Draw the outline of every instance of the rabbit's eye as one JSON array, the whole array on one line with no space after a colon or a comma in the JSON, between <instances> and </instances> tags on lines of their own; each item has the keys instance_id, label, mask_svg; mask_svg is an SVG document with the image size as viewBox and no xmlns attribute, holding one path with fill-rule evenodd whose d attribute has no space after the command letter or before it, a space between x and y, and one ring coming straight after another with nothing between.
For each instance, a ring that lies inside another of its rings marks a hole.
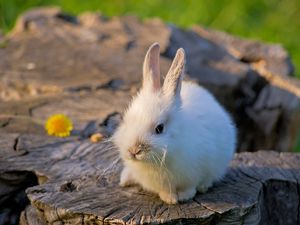
<instances>
[{"instance_id":1,"label":"rabbit's eye","mask_svg":"<svg viewBox=\"0 0 300 225\"><path fill-rule=\"evenodd\" d=\"M155 133L157 134L161 134L163 132L164 126L163 124L160 124L156 126L155 129Z\"/></svg>"}]
</instances>

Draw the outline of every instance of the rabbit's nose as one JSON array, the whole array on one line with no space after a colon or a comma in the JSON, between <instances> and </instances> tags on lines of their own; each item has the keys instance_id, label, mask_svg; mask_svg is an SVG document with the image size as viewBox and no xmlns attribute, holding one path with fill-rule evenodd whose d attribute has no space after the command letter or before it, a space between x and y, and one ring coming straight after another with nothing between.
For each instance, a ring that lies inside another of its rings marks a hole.
<instances>
[{"instance_id":1,"label":"rabbit's nose","mask_svg":"<svg viewBox=\"0 0 300 225\"><path fill-rule=\"evenodd\" d=\"M132 146L134 147L129 148L129 152L132 158L136 158L136 154L137 156L140 152L141 154L142 149L140 145L136 146Z\"/></svg>"}]
</instances>

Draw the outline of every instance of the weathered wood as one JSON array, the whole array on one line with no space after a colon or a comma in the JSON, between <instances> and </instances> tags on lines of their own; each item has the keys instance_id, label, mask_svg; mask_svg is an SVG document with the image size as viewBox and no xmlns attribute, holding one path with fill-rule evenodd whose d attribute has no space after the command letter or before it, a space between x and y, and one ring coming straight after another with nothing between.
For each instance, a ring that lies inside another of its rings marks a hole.
<instances>
[{"instance_id":1,"label":"weathered wood","mask_svg":"<svg viewBox=\"0 0 300 225\"><path fill-rule=\"evenodd\" d=\"M234 117L239 129L239 151L252 151L256 149L272 149L280 151L288 151L293 145L295 139L300 127L299 113L300 107L300 81L287 76L292 74L293 68L288 55L284 49L278 45L267 45L256 41L244 40L229 35L224 33L203 28L199 26L194 26L191 30L187 31L181 30L175 27L171 27L172 31L168 48L164 55L170 57L174 56L177 48L181 47L185 48L187 55L187 73L193 79L197 80L199 84L203 85L212 91L215 95L231 112Z\"/></svg>"},{"instance_id":2,"label":"weathered wood","mask_svg":"<svg viewBox=\"0 0 300 225\"><path fill-rule=\"evenodd\" d=\"M98 130L109 136L121 118L121 114L130 99L130 95L136 92L140 84L142 63L146 48L154 41L159 41L162 49L161 60L162 72L166 72L177 47L185 47L187 54L187 77L209 88L231 112L237 123L240 137L238 151L268 149L287 151L294 142L300 119L300 84L291 76L292 68L287 52L279 46L238 39L229 35L197 26L185 31L172 26L167 26L156 18L142 22L134 17L119 17L108 19L98 14L87 13L77 17L68 16L56 8L34 9L21 16L13 32L7 36L5 44L0 50L0 224L16 224L22 211L19 224L116 224L120 223L145 224L161 223L166 224L299 224L299 182L300 158L298 154L267 152L237 154L225 178L203 195L198 194L192 201L174 206L165 205L157 197L138 188L121 188L117 185L121 163L113 146L108 142L92 144L87 137ZM64 113L74 121L74 130L71 137L62 139L47 136L44 130L44 120L54 113ZM25 194L25 188L31 203L28 207Z\"/></svg>"},{"instance_id":3,"label":"weathered wood","mask_svg":"<svg viewBox=\"0 0 300 225\"><path fill-rule=\"evenodd\" d=\"M30 205L26 207L26 208L22 213L20 217L19 225L29 225L27 224L34 225L47 225L47 223L44 219L39 211Z\"/></svg>"},{"instance_id":4,"label":"weathered wood","mask_svg":"<svg viewBox=\"0 0 300 225\"><path fill-rule=\"evenodd\" d=\"M8 37L5 47L0 48L0 97L3 101L20 100L30 97L52 96L60 98L64 95L79 95L98 92L103 89L108 89L134 93L139 86L141 78L141 67L145 51L149 45L155 41L160 43L162 51L161 63L163 74L167 71L170 61L178 47L184 47L187 53L187 78L192 79L211 90L222 103L230 110L236 121L239 129L239 151L253 151L257 149L273 149L279 151L289 151L295 142L300 122L300 82L289 76L294 71L287 52L283 48L277 45L267 45L254 41L244 40L219 32L195 26L189 30L182 30L175 27L166 25L158 19L147 20L143 22L132 16L118 17L108 19L98 14L86 13L78 17L73 17L63 13L57 8L42 8L30 11L20 17L14 30Z\"/></svg>"},{"instance_id":5,"label":"weathered wood","mask_svg":"<svg viewBox=\"0 0 300 225\"><path fill-rule=\"evenodd\" d=\"M1 174L17 171L32 171L41 183L37 186L29 188L26 191L33 207L25 210L21 218L22 223L29 225L36 224L35 220L41 220L50 224L62 223L71 224L121 224L125 223L134 224L176 223L187 224L299 224L299 207L300 154L268 152L262 151L255 153L241 153L236 155L226 176L205 194L199 194L191 201L177 205L168 205L164 203L155 195L142 191L138 187L122 188L118 186L119 173L121 165L117 152L109 143L94 144L87 140L78 140L73 137L65 139L60 139L34 135L23 135L18 138L16 150L10 149L0 162L0 170ZM14 143L16 137L12 135L0 134L1 146L10 142ZM2 179L0 185L10 185ZM26 215L36 215L30 219L26 219ZM19 151L24 154L15 154Z\"/></svg>"}]
</instances>

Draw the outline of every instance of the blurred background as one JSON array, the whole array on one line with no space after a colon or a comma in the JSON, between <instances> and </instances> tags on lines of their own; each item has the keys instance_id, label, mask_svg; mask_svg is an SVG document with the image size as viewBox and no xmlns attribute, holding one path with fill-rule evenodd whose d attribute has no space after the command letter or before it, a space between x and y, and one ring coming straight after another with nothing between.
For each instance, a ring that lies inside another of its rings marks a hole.
<instances>
[{"instance_id":1,"label":"blurred background","mask_svg":"<svg viewBox=\"0 0 300 225\"><path fill-rule=\"evenodd\" d=\"M300 53L299 49L300 23L300 0L235 0L231 1L225 0L214 1L196 0L186 0L182 1L172 0L108 0L110 1L99 0L0 0L0 30L4 33L8 33L12 29L17 18L21 13L33 7L55 5L60 7L67 12L76 15L84 11L96 11L108 17L131 14L135 15L142 19L152 17L158 17L168 23L176 24L178 26L186 28L194 24L198 24L224 31L246 38L254 39L270 43L279 43L287 49L295 66L295 76L300 79ZM300 136L296 145L295 150L300 151Z\"/></svg>"},{"instance_id":2,"label":"blurred background","mask_svg":"<svg viewBox=\"0 0 300 225\"><path fill-rule=\"evenodd\" d=\"M169 23L172 23L182 27L188 27L194 24L200 24L209 27L225 31L243 37L260 40L272 43L281 43L288 51L296 68L295 75L300 79L300 55L299 46L300 24L300 0L235 0L231 1L225 0L214 1L196 0L186 0L182 1L166 0L111 0L107 1L101 0L6 0L0 0L0 29L6 33L10 31L14 25L17 16L26 10L33 7L49 5L55 5L59 6L65 11L76 15L84 11L98 11L107 16L113 16L129 14L134 14L141 18L158 17Z\"/></svg>"}]
</instances>

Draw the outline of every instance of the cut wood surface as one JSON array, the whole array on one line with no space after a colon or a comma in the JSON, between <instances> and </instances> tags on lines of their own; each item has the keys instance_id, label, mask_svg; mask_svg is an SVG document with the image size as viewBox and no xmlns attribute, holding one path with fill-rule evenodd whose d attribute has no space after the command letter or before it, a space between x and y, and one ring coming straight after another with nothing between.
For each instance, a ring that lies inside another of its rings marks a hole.
<instances>
[{"instance_id":1,"label":"cut wood surface","mask_svg":"<svg viewBox=\"0 0 300 225\"><path fill-rule=\"evenodd\" d=\"M0 224L19 224L27 225L40 224L201 224L300 224L299 197L299 179L300 155L280 152L290 150L296 139L300 118L300 83L292 77L293 67L286 51L278 45L269 45L254 41L244 40L223 33L197 26L185 31L156 19L141 21L132 16L108 18L96 13L87 13L74 17L64 13L59 8L37 8L24 14L18 20L15 28L8 36L1 36L0 61ZM143 58L148 47L155 41L160 43L162 73L166 72L177 49L182 46L187 52L186 78L194 81L208 88L233 115L239 131L238 152L273 149L277 152L237 153L225 178L203 195L198 194L192 201L177 205L166 205L153 194L142 191L137 187L125 188L118 187L119 171L122 166L115 149L110 142L92 143L89 139L90 135L99 131L109 137L120 121L122 112L140 85ZM72 119L75 128L70 138L60 138L49 137L44 130L44 123L47 117L57 113L64 113Z\"/></svg>"},{"instance_id":2,"label":"cut wood surface","mask_svg":"<svg viewBox=\"0 0 300 225\"><path fill-rule=\"evenodd\" d=\"M40 223L35 221L41 221L45 224L153 224L161 223L166 224L299 224L300 155L291 153L281 153L270 151L261 151L254 153L238 153L232 162L227 174L223 180L217 183L205 194L199 194L191 201L175 205L168 205L162 202L156 195L142 191L137 187L123 188L118 185L120 169L122 166L115 148L109 143L91 143L88 139L82 140L73 137L62 139L33 135L2 135L0 139L2 149L7 150L0 162L1 186L6 185L6 196L12 195L17 184L30 172L35 175L39 185L27 189L26 192L32 206L26 208L21 217L22 224L31 225Z\"/></svg>"}]
</instances>

